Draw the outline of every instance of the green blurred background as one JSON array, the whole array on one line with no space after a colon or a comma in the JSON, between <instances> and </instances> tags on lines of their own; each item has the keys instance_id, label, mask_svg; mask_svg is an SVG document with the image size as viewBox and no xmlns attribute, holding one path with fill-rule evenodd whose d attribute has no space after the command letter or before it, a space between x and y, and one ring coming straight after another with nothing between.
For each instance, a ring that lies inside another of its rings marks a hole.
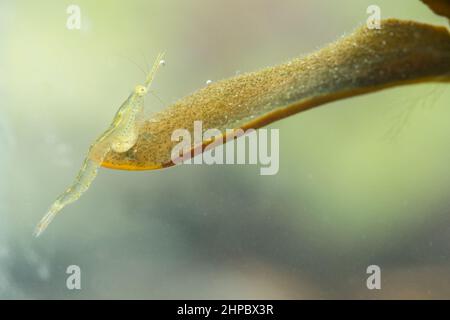
<instances>
[{"instance_id":1,"label":"green blurred background","mask_svg":"<svg viewBox=\"0 0 450 320\"><path fill-rule=\"evenodd\" d=\"M337 102L273 123L271 127L280 129L280 172L274 176L260 176L257 166L181 166L159 171L127 172L103 169L87 194L75 204L67 207L39 240L32 237L33 228L55 198L74 179L90 143L102 132L134 85L143 82L143 73L134 65L151 63L158 52L165 49L167 65L157 75L154 88L168 104L204 85L207 79L216 80L275 64L313 51L364 24L367 18L366 8L372 4L380 5L382 18L394 17L438 24L446 23L417 0L386 1L356 0L332 1L271 0L113 1L0 1L0 298L155 298L267 298L450 298L450 151L448 147L450 91L446 85L431 84L408 86ZM382 290L371 291L366 288L366 267L374 263L382 267ZM82 267L82 290L67 290L65 269L73 263ZM66 29L67 8L71 3L81 7L81 30ZM156 112L165 106L149 96L145 108Z\"/></svg>"}]
</instances>

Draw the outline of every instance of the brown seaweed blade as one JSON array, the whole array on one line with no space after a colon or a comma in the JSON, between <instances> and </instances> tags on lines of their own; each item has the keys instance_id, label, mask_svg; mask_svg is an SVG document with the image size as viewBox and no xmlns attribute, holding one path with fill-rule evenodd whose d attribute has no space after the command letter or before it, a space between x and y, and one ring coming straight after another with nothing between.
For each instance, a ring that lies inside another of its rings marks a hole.
<instances>
[{"instance_id":1,"label":"brown seaweed blade","mask_svg":"<svg viewBox=\"0 0 450 320\"><path fill-rule=\"evenodd\" d=\"M450 0L420 0L423 2L435 13L439 15L444 16L450 19Z\"/></svg>"},{"instance_id":2,"label":"brown seaweed blade","mask_svg":"<svg viewBox=\"0 0 450 320\"><path fill-rule=\"evenodd\" d=\"M395 86L429 81L442 82L450 82L450 34L446 28L413 22L391 19L382 21L381 29L370 30L364 27L311 55L277 66L216 82L180 100L166 109L156 114L143 125L136 145L130 151L122 154L110 152L102 165L114 169L139 170L156 169L173 165L171 158L171 150L177 142L170 141L173 130L184 128L193 132L193 123L197 120L203 121L203 129L214 128L222 130L226 128L257 128L291 115L333 101Z\"/></svg>"}]
</instances>

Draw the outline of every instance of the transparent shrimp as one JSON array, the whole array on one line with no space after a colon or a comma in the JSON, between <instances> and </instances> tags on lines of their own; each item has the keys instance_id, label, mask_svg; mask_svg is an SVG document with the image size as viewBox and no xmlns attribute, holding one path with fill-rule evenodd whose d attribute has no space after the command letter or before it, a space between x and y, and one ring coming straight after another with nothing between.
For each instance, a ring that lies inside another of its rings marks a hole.
<instances>
[{"instance_id":1,"label":"transparent shrimp","mask_svg":"<svg viewBox=\"0 0 450 320\"><path fill-rule=\"evenodd\" d=\"M144 107L144 97L148 93L155 74L159 66L163 64L163 58L164 54L160 52L152 68L148 74L143 85L137 85L134 90L118 110L109 128L92 144L81 168L75 180L69 188L57 198L45 215L37 225L34 233L37 238L46 229L58 212L59 212L67 205L79 199L83 193L87 190L95 178L98 170L109 151L114 151L120 153L126 152L134 146L137 140L139 131L139 127L142 122Z\"/></svg>"}]
</instances>

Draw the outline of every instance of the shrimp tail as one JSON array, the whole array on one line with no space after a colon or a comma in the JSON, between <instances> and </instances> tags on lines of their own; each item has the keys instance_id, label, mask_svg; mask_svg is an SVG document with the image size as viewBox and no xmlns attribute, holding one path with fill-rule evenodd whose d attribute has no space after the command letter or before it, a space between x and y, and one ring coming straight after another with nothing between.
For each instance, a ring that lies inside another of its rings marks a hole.
<instances>
[{"instance_id":1,"label":"shrimp tail","mask_svg":"<svg viewBox=\"0 0 450 320\"><path fill-rule=\"evenodd\" d=\"M83 193L87 190L92 182L95 178L97 174L98 169L102 162L95 161L88 157L85 160L74 182L65 192L60 195L52 205L48 211L36 226L34 233L36 237L40 236L43 232L48 226L57 214L67 205L75 201L80 198Z\"/></svg>"},{"instance_id":2,"label":"shrimp tail","mask_svg":"<svg viewBox=\"0 0 450 320\"><path fill-rule=\"evenodd\" d=\"M39 237L45 230L54 218L56 215L64 206L59 200L56 200L52 205L48 211L40 221L37 225L35 229L34 234L35 237Z\"/></svg>"}]
</instances>

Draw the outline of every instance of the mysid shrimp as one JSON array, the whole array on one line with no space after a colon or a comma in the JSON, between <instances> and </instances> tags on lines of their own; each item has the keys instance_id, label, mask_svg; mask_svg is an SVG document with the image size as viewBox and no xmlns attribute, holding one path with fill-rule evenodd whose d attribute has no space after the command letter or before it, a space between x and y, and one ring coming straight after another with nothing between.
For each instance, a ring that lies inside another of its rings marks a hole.
<instances>
[{"instance_id":1,"label":"mysid shrimp","mask_svg":"<svg viewBox=\"0 0 450 320\"><path fill-rule=\"evenodd\" d=\"M160 53L157 58L143 85L137 85L133 91L119 109L114 117L110 126L91 146L82 166L75 180L70 187L65 190L54 202L47 213L38 224L35 230L35 235L39 236L47 227L56 215L59 212L67 205L79 199L83 193L87 190L97 174L98 169L102 164L107 154L111 151L118 153L123 153L128 151L135 145L139 135L139 130L144 119L144 98L149 91L152 82L155 74L160 65L164 65L164 54Z\"/></svg>"}]
</instances>

